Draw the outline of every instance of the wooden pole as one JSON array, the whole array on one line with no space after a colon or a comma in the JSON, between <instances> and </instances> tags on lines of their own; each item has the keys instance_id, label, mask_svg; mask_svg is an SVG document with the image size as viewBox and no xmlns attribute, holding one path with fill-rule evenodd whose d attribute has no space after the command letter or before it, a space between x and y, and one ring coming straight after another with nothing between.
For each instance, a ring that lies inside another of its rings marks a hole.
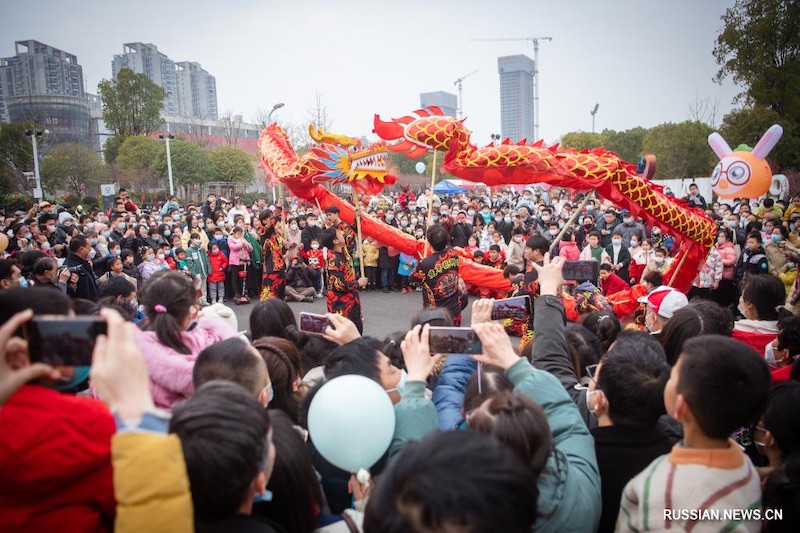
<instances>
[{"instance_id":1,"label":"wooden pole","mask_svg":"<svg viewBox=\"0 0 800 533\"><path fill-rule=\"evenodd\" d=\"M358 241L357 246L357 252L359 259L360 274L362 278L365 277L365 270L362 245L362 233L360 209L360 204L357 191L353 187L353 194L354 216L356 224Z\"/></svg>"},{"instance_id":2,"label":"wooden pole","mask_svg":"<svg viewBox=\"0 0 800 533\"><path fill-rule=\"evenodd\" d=\"M690 240L688 246L680 261L675 270L670 278L669 282L667 285L671 287L675 279L682 268L684 263L691 251L695 243Z\"/></svg>"},{"instance_id":3,"label":"wooden pole","mask_svg":"<svg viewBox=\"0 0 800 533\"><path fill-rule=\"evenodd\" d=\"M587 194L582 202L576 209L573 213L570 218L557 236L550 245L549 249L550 253L561 240L563 236L573 225L575 221L586 205L590 199L594 197L595 190L592 190Z\"/></svg>"},{"instance_id":4,"label":"wooden pole","mask_svg":"<svg viewBox=\"0 0 800 533\"><path fill-rule=\"evenodd\" d=\"M434 147L433 156L433 160L431 178L431 183L429 192L428 205L427 228L430 228L432 221L433 199L433 192L435 184L437 157L438 150ZM426 242L424 250L424 256L428 256L428 248L429 244L426 236Z\"/></svg>"}]
</instances>

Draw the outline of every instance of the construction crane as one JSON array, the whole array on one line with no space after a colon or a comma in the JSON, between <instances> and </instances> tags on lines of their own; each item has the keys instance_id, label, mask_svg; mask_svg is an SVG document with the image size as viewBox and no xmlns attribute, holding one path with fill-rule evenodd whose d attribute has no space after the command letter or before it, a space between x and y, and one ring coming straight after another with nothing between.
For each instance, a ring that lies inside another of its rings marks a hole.
<instances>
[{"instance_id":1,"label":"construction crane","mask_svg":"<svg viewBox=\"0 0 800 533\"><path fill-rule=\"evenodd\" d=\"M459 120L463 118L463 105L462 86L462 82L469 77L477 73L479 70L475 70L467 74L458 78L453 84L458 87L458 98L457 107L458 105L457 114Z\"/></svg>"},{"instance_id":2,"label":"construction crane","mask_svg":"<svg viewBox=\"0 0 800 533\"><path fill-rule=\"evenodd\" d=\"M540 137L540 128L539 121L540 117L539 94L539 63L538 59L539 41L553 41L552 37L527 37L525 38L507 38L485 39L472 39L472 41L528 41L533 43L534 51L534 132L534 138L538 140Z\"/></svg>"}]
</instances>

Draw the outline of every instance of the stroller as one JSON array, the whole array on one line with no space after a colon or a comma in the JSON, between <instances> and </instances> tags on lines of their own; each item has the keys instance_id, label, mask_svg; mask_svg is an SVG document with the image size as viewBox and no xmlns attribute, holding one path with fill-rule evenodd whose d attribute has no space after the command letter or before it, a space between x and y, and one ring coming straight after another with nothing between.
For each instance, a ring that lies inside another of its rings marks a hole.
<instances>
[{"instance_id":1,"label":"stroller","mask_svg":"<svg viewBox=\"0 0 800 533\"><path fill-rule=\"evenodd\" d=\"M248 304L250 303L247 286L247 278L249 261L243 261L243 269L237 273L242 283L242 294L240 298L236 301L237 305Z\"/></svg>"}]
</instances>

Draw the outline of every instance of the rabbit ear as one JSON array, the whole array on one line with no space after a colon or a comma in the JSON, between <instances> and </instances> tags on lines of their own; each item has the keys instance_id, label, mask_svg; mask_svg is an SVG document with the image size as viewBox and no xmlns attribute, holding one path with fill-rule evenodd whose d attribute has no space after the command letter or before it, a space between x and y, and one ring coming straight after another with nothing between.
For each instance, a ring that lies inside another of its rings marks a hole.
<instances>
[{"instance_id":1,"label":"rabbit ear","mask_svg":"<svg viewBox=\"0 0 800 533\"><path fill-rule=\"evenodd\" d=\"M770 152L775 146L783 134L783 128L779 125L772 125L765 133L758 142L753 150L752 154L758 159L765 159Z\"/></svg>"},{"instance_id":2,"label":"rabbit ear","mask_svg":"<svg viewBox=\"0 0 800 533\"><path fill-rule=\"evenodd\" d=\"M720 134L716 132L713 133L708 136L708 142L711 147L720 160L726 157L732 153L732 151L730 147Z\"/></svg>"}]
</instances>

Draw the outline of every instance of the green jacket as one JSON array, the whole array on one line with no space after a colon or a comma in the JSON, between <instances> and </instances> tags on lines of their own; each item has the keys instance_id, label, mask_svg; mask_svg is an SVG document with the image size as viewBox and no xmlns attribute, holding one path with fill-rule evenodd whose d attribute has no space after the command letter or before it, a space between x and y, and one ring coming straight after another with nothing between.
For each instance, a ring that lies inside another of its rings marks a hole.
<instances>
[{"instance_id":1,"label":"green jacket","mask_svg":"<svg viewBox=\"0 0 800 533\"><path fill-rule=\"evenodd\" d=\"M211 271L211 267L207 252L204 248L196 248L191 246L187 249L186 260L187 266L193 276L199 276L206 279Z\"/></svg>"},{"instance_id":2,"label":"green jacket","mask_svg":"<svg viewBox=\"0 0 800 533\"><path fill-rule=\"evenodd\" d=\"M252 262L254 267L257 267L257 271L261 269L262 261L262 254L261 245L257 237L253 236L248 230L243 233L245 238L253 248L250 254L250 258Z\"/></svg>"},{"instance_id":3,"label":"green jacket","mask_svg":"<svg viewBox=\"0 0 800 533\"><path fill-rule=\"evenodd\" d=\"M517 393L524 394L541 405L548 418L553 439L553 448L546 467L538 479L539 496L537 521L534 527L535 532L594 531L598 528L601 510L600 478L595 454L594 441L578 409L558 379L548 372L534 368L526 359L520 359L505 372ZM405 386L402 400L395 405L396 425L395 432L390 448L390 457L396 456L406 441L419 439L438 428L438 419L434 404L424 397L425 383L410 381ZM566 343L548 342L550 335L563 339L563 319L554 321L556 313L563 317L563 309L546 297L541 304L537 303L536 315L543 311L545 321L549 310L554 316L549 319L553 327L540 329L534 346L534 357L539 346L566 353ZM544 336L545 342L539 340Z\"/></svg>"}]
</instances>

